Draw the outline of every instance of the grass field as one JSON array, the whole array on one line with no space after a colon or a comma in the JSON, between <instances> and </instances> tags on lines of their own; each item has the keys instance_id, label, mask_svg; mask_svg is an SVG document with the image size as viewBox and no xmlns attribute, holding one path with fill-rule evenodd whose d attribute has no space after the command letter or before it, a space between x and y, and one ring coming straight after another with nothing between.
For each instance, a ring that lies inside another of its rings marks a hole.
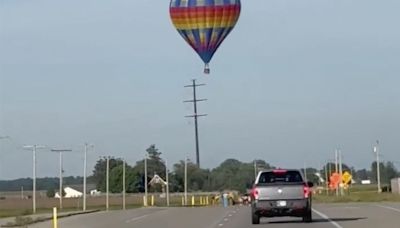
<instances>
[{"instance_id":1,"label":"grass field","mask_svg":"<svg viewBox=\"0 0 400 228\"><path fill-rule=\"evenodd\" d=\"M327 203L360 202L400 202L400 194L393 194L389 192L384 192L378 194L376 185L352 185L349 189L344 191L346 195L342 196L336 196L336 192L330 192L327 195L326 191L322 191L321 194L317 194L313 195L315 202ZM388 186L383 186L384 190Z\"/></svg>"},{"instance_id":2,"label":"grass field","mask_svg":"<svg viewBox=\"0 0 400 228\"><path fill-rule=\"evenodd\" d=\"M344 196L329 195L323 194L314 195L314 200L315 202L324 203L334 203L355 202L400 202L400 195L395 195L391 193L382 193L378 194L377 192L357 192L359 193L354 193L348 194Z\"/></svg>"},{"instance_id":3,"label":"grass field","mask_svg":"<svg viewBox=\"0 0 400 228\"><path fill-rule=\"evenodd\" d=\"M0 200L0 218L30 215L32 214L32 199L6 199L4 200ZM37 214L43 214L52 213L52 207L59 207L59 200L52 198L42 198L37 198ZM76 198L74 199L63 199L63 209L58 212L82 211L82 198ZM100 197L89 197L87 200L87 210L106 210L106 199L104 195ZM126 208L135 208L143 206L143 195L128 195L126 198ZM122 196L110 196L109 201L109 210L117 210L122 209ZM165 198L162 198L157 195L149 194L148 205L152 207L152 196L154 196L154 206L160 206L162 207L167 205ZM182 206L182 196L175 195L171 195L170 200L170 206ZM200 205L200 195L196 195L195 200L195 205ZM188 194L188 204L191 204L192 195ZM209 197L209 202L211 205L211 197ZM205 203L205 196L203 196L204 201L203 204Z\"/></svg>"}]
</instances>

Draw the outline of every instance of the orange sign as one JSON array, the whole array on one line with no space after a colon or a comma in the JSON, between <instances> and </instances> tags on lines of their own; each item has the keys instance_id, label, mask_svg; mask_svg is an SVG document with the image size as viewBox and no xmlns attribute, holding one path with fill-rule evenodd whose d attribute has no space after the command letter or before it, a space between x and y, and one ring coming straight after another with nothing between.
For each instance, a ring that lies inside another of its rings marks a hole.
<instances>
[{"instance_id":1,"label":"orange sign","mask_svg":"<svg viewBox=\"0 0 400 228\"><path fill-rule=\"evenodd\" d=\"M339 173L332 173L331 177L330 178L329 188L332 189L337 189L339 185L340 181L341 178Z\"/></svg>"}]
</instances>

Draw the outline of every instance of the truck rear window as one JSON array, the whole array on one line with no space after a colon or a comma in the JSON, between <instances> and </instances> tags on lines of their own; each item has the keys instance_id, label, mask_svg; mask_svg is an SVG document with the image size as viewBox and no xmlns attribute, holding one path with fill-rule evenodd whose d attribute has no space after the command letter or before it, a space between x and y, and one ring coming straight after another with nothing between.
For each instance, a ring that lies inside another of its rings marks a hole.
<instances>
[{"instance_id":1,"label":"truck rear window","mask_svg":"<svg viewBox=\"0 0 400 228\"><path fill-rule=\"evenodd\" d=\"M283 184L288 183L286 184L295 183L302 183L303 181L301 174L297 171L287 171L283 172L265 172L261 173L260 178L259 176L258 184L272 184L276 183Z\"/></svg>"}]
</instances>

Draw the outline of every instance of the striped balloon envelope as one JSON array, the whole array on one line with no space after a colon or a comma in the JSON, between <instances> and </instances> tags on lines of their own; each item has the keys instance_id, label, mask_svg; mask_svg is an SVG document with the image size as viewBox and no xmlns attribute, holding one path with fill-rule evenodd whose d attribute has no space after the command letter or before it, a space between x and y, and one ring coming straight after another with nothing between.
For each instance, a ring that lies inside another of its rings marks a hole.
<instances>
[{"instance_id":1,"label":"striped balloon envelope","mask_svg":"<svg viewBox=\"0 0 400 228\"><path fill-rule=\"evenodd\" d=\"M209 74L210 71L209 64L214 54L225 39L233 29L239 19L241 8L241 4L240 0L171 0L170 7L170 15L173 23L179 33L186 41L198 54L205 64L204 73Z\"/></svg>"}]
</instances>

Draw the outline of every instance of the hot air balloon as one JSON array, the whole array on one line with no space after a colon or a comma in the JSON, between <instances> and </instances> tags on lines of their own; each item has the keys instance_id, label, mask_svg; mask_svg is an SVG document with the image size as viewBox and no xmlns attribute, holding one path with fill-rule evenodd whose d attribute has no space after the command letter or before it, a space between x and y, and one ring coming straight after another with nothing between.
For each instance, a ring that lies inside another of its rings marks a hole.
<instances>
[{"instance_id":1,"label":"hot air balloon","mask_svg":"<svg viewBox=\"0 0 400 228\"><path fill-rule=\"evenodd\" d=\"M179 33L186 41L198 54L205 64L204 73L206 74L210 74L209 64L214 54L225 39L233 29L239 19L241 8L241 4L240 0L171 0L170 7L170 15L173 23Z\"/></svg>"}]
</instances>

